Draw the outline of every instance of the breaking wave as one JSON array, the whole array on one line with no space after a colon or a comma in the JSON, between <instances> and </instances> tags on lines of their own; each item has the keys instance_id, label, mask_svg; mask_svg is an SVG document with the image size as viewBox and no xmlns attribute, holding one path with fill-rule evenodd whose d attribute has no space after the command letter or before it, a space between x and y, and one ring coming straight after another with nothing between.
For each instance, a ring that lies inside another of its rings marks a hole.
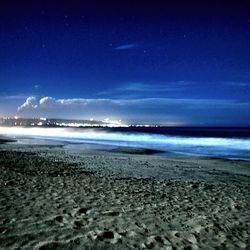
<instances>
[{"instance_id":1,"label":"breaking wave","mask_svg":"<svg viewBox=\"0 0 250 250\"><path fill-rule=\"evenodd\" d=\"M227 158L250 160L250 138L237 138L203 137L179 136L145 133L121 132L111 132L103 130L89 129L52 128L32 128L0 127L0 134L10 136L14 136L18 138L28 138L45 139L70 142L85 143L92 143L104 145L119 146L141 147L162 150L172 154L193 155L207 156Z\"/></svg>"}]
</instances>

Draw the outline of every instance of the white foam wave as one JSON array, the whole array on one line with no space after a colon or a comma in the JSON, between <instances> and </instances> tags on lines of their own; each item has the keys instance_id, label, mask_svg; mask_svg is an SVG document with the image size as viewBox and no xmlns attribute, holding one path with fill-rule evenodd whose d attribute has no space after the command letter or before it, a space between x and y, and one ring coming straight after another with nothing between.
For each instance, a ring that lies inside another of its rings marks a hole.
<instances>
[{"instance_id":1,"label":"white foam wave","mask_svg":"<svg viewBox=\"0 0 250 250\"><path fill-rule=\"evenodd\" d=\"M235 138L195 137L173 136L143 133L125 133L98 131L94 129L75 130L64 128L32 128L0 127L0 134L4 135L20 137L38 138L68 141L81 142L96 143L103 144L141 147L145 147L170 151L199 154L203 155L208 154L220 156L221 155L236 155L244 154L245 157L248 153L250 159L250 139Z\"/></svg>"}]
</instances>

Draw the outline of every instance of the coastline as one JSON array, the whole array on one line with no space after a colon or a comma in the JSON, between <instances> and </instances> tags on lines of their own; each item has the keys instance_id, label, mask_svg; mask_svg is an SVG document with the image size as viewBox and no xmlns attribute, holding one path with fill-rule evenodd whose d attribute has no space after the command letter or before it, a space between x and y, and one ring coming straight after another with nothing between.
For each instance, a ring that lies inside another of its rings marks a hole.
<instances>
[{"instance_id":1,"label":"coastline","mask_svg":"<svg viewBox=\"0 0 250 250\"><path fill-rule=\"evenodd\" d=\"M82 151L66 149L56 145L21 145L11 144L0 144L1 191L0 226L0 248L5 249L120 249L185 249L211 249L222 248L231 249L246 248L250 245L249 238L250 233L249 226L250 220L248 203L250 203L250 162L205 158L207 157L169 157L95 151Z\"/></svg>"},{"instance_id":2,"label":"coastline","mask_svg":"<svg viewBox=\"0 0 250 250\"><path fill-rule=\"evenodd\" d=\"M244 137L244 133L239 137L229 137L222 133L221 134L222 137L218 137L217 133L210 130L210 134L206 135L206 131L204 131L206 136L196 137L198 136L194 133L193 137L190 132L185 135L181 134L177 136L165 134L143 133L138 132L134 133L101 130L97 129L69 128L41 128L35 127L33 128L21 127L1 128L0 126L0 133L3 134L16 137L18 143L22 141L27 144L41 144L41 140L45 142L42 144L65 144L63 146L77 150L82 146L82 150L99 150L108 151L113 150L116 148L132 148L136 149L139 148L160 151L157 155L174 156L183 156L212 157L217 158L245 160L250 161L250 137ZM207 136L211 134L211 138Z\"/></svg>"}]
</instances>

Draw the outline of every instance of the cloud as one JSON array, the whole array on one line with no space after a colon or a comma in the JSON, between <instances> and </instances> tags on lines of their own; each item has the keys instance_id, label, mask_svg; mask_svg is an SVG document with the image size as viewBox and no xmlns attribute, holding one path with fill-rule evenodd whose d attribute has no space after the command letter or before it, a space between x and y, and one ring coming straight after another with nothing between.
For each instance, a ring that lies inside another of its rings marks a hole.
<instances>
[{"instance_id":1,"label":"cloud","mask_svg":"<svg viewBox=\"0 0 250 250\"><path fill-rule=\"evenodd\" d=\"M229 89L233 89L230 87L248 87L250 86L250 82L224 81L220 81L205 83L184 80L181 80L177 81L155 82L143 83L145 82L129 82L115 89L117 91L129 91L150 92L165 92L182 91L187 89L188 88L192 87L192 89L198 88L196 89L206 88L206 84L213 85L217 88L222 87L220 88L226 87Z\"/></svg>"},{"instance_id":2,"label":"cloud","mask_svg":"<svg viewBox=\"0 0 250 250\"><path fill-rule=\"evenodd\" d=\"M24 112L22 111L27 110L36 109L38 107L36 103L37 103L36 97L30 96L32 97L28 97L24 103L20 106L18 107L17 111L20 112Z\"/></svg>"},{"instance_id":3,"label":"cloud","mask_svg":"<svg viewBox=\"0 0 250 250\"><path fill-rule=\"evenodd\" d=\"M147 82L134 81L121 83L117 86L95 94L100 97L127 99L156 97L158 98L162 97L175 98L209 98L214 97L214 99L218 99L222 98L229 99L244 100L242 99L248 100L249 99L247 94L250 90L250 82L222 81L215 81L201 82L189 80L179 80L175 81L145 81Z\"/></svg>"},{"instance_id":4,"label":"cloud","mask_svg":"<svg viewBox=\"0 0 250 250\"><path fill-rule=\"evenodd\" d=\"M42 97L39 101L34 97L29 97L18 109L20 115L36 117L41 116L59 118L64 118L87 119L91 117L102 120L106 117L117 119L118 118L130 122L146 122L157 123L166 122L164 123L187 124L201 122L208 122L213 123L217 119L221 119L225 121L233 121L240 118L239 117L250 120L250 115L248 111L250 108L250 102L240 102L233 100L190 99L152 98L128 99L85 99L81 98L65 99L58 99L51 97Z\"/></svg>"},{"instance_id":5,"label":"cloud","mask_svg":"<svg viewBox=\"0 0 250 250\"><path fill-rule=\"evenodd\" d=\"M125 83L118 87L108 90L100 92L95 95L100 96L110 96L120 98L134 98L142 96L143 97L158 97L162 96L163 93L172 93L170 94L177 93L182 93L182 92L187 90L191 85L194 89L195 88L197 84L195 82L191 81L187 81L179 80L180 81L158 82L151 82L147 83L141 82L131 82Z\"/></svg>"},{"instance_id":6,"label":"cloud","mask_svg":"<svg viewBox=\"0 0 250 250\"><path fill-rule=\"evenodd\" d=\"M190 84L194 84L193 82L189 81L172 81L174 82L157 83L153 83L149 84L149 83L136 82L132 82L125 84L121 87L120 87L115 90L124 91L134 91L147 92L151 92L174 91L186 88L188 86L190 86Z\"/></svg>"},{"instance_id":7,"label":"cloud","mask_svg":"<svg viewBox=\"0 0 250 250\"><path fill-rule=\"evenodd\" d=\"M227 81L222 83L224 84L224 85L236 87L246 87L250 86L250 82L243 82L231 81Z\"/></svg>"},{"instance_id":8,"label":"cloud","mask_svg":"<svg viewBox=\"0 0 250 250\"><path fill-rule=\"evenodd\" d=\"M56 101L56 99L51 97L44 97L40 99L39 103L41 107L43 107L55 105Z\"/></svg>"},{"instance_id":9,"label":"cloud","mask_svg":"<svg viewBox=\"0 0 250 250\"><path fill-rule=\"evenodd\" d=\"M130 43L132 44L126 44L120 45L114 48L116 50L126 50L133 49L137 47L138 47L138 45L134 43Z\"/></svg>"},{"instance_id":10,"label":"cloud","mask_svg":"<svg viewBox=\"0 0 250 250\"><path fill-rule=\"evenodd\" d=\"M6 117L16 115L17 110L17 106L21 103L24 103L28 96L26 95L1 95L0 93L0 117Z\"/></svg>"},{"instance_id":11,"label":"cloud","mask_svg":"<svg viewBox=\"0 0 250 250\"><path fill-rule=\"evenodd\" d=\"M0 100L18 100L22 99L20 100L25 99L26 100L28 96L29 95L5 95L1 96L0 94Z\"/></svg>"}]
</instances>

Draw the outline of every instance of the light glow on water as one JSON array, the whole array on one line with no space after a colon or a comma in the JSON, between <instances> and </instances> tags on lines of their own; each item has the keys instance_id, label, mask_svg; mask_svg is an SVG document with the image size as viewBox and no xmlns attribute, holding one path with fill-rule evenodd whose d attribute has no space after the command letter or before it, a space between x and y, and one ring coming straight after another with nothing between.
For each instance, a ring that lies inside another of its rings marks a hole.
<instances>
[{"instance_id":1,"label":"light glow on water","mask_svg":"<svg viewBox=\"0 0 250 250\"><path fill-rule=\"evenodd\" d=\"M0 127L0 134L10 136L14 136L18 138L37 138L71 142L104 144L116 146L124 146L141 147L158 149L170 152L185 154L204 155L229 158L250 159L250 138L232 138L198 137L176 136L163 135L146 133L134 133L108 132L92 129L87 129L77 130L66 128L38 128L4 127Z\"/></svg>"}]
</instances>

